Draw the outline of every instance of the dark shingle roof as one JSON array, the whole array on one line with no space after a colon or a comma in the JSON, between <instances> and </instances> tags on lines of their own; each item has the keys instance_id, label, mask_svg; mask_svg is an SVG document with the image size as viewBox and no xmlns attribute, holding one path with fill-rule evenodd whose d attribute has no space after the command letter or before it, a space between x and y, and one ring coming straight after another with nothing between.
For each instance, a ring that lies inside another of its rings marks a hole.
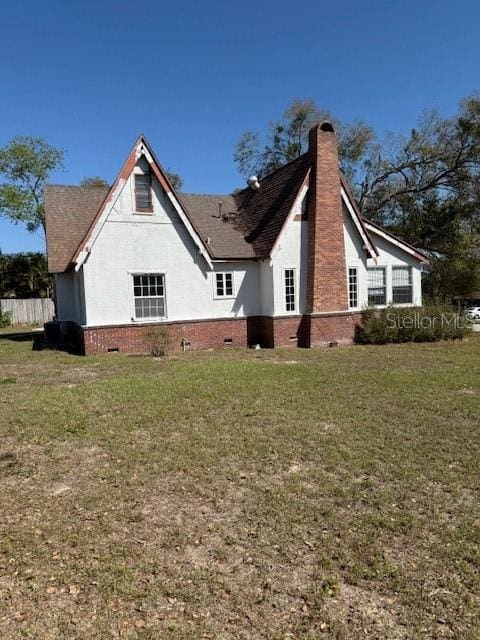
<instances>
[{"instance_id":1,"label":"dark shingle roof","mask_svg":"<svg viewBox=\"0 0 480 640\"><path fill-rule=\"evenodd\" d=\"M260 190L245 189L236 196L239 212L246 235L246 240L252 243L257 257L262 258L268 257L291 209L309 168L308 156L305 154L266 176L260 182Z\"/></svg>"},{"instance_id":2,"label":"dark shingle roof","mask_svg":"<svg viewBox=\"0 0 480 640\"><path fill-rule=\"evenodd\" d=\"M207 246L210 255L215 259L235 258L248 259L257 257L253 245L245 241L244 232L238 214L237 204L234 197L229 195L181 194L179 198L205 243L209 239ZM222 203L220 212L219 202Z\"/></svg>"},{"instance_id":3,"label":"dark shingle roof","mask_svg":"<svg viewBox=\"0 0 480 640\"><path fill-rule=\"evenodd\" d=\"M48 266L51 273L63 272L68 269L77 248L84 237L94 217L108 192L108 188L91 188L75 186L55 185L46 185L45 190L45 208Z\"/></svg>"},{"instance_id":4,"label":"dark shingle roof","mask_svg":"<svg viewBox=\"0 0 480 640\"><path fill-rule=\"evenodd\" d=\"M308 170L308 156L304 155L263 178L259 190L246 189L235 195L178 194L178 198L196 230L205 244L212 259L251 259L268 257L292 206ZM104 189L73 186L48 185L45 190L45 204L49 271L62 272L68 269L79 246L86 234L108 192ZM222 202L221 215L218 202Z\"/></svg>"}]
</instances>

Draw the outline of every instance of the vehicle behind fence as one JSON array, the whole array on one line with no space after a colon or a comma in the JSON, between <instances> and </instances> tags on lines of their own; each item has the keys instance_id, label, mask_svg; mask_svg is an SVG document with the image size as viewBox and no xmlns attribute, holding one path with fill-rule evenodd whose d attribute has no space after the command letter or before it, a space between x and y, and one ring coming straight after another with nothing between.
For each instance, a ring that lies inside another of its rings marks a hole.
<instances>
[{"instance_id":1,"label":"vehicle behind fence","mask_svg":"<svg viewBox=\"0 0 480 640\"><path fill-rule=\"evenodd\" d=\"M0 317L8 318L10 326L25 325L41 325L52 320L54 316L54 302L49 298L32 298L30 299L0 299Z\"/></svg>"}]
</instances>

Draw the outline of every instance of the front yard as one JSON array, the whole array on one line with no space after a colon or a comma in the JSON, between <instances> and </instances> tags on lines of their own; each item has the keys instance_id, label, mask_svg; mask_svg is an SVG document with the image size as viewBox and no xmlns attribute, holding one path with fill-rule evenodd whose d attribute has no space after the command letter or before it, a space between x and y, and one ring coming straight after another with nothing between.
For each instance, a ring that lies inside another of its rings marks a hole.
<instances>
[{"instance_id":1,"label":"front yard","mask_svg":"<svg viewBox=\"0 0 480 640\"><path fill-rule=\"evenodd\" d=\"M0 341L0 637L46 639L314 639L415 639L450 638L474 640L480 627L479 568L480 339L472 337L462 343L302 350L210 352L160 359L119 356L81 358L50 351L32 351L31 342Z\"/></svg>"}]
</instances>

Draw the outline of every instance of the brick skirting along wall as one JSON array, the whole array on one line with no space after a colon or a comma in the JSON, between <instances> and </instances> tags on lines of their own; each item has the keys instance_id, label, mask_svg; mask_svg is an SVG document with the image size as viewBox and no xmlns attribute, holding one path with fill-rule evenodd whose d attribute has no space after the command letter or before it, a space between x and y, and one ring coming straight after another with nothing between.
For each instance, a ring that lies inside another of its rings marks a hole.
<instances>
[{"instance_id":1,"label":"brick skirting along wall","mask_svg":"<svg viewBox=\"0 0 480 640\"><path fill-rule=\"evenodd\" d=\"M178 352L182 350L182 341L186 342L186 349L205 349L229 347L245 347L256 344L266 348L291 346L306 347L325 346L331 344L349 344L353 342L356 327L361 321L360 313L341 312L298 316L285 316L277 317L255 316L250 318L201 320L157 324L84 327L73 325L71 334L75 335L80 352L88 355L116 351L135 354L148 353L150 349L146 334L149 329L156 326L166 327L168 331L168 352Z\"/></svg>"},{"instance_id":2,"label":"brick skirting along wall","mask_svg":"<svg viewBox=\"0 0 480 640\"><path fill-rule=\"evenodd\" d=\"M247 347L247 318L240 319L223 319L164 323L157 325L128 325L93 327L87 327L83 329L83 351L86 355L117 350L121 352L132 353L148 353L150 349L146 333L153 327L158 326L167 327L168 333L168 352L177 352L182 350L182 341L185 341L186 349L207 349L227 346L242 347Z\"/></svg>"},{"instance_id":3,"label":"brick skirting along wall","mask_svg":"<svg viewBox=\"0 0 480 640\"><path fill-rule=\"evenodd\" d=\"M355 327L361 323L361 312L332 312L330 313L312 314L301 316L286 316L272 318L273 324L273 346L296 346L305 348L338 344L352 344L355 336Z\"/></svg>"},{"instance_id":4,"label":"brick skirting along wall","mask_svg":"<svg viewBox=\"0 0 480 640\"><path fill-rule=\"evenodd\" d=\"M342 344L351 344L355 338L355 327L361 324L361 313L357 312L322 314L314 314L307 316L309 320L309 347L327 346L333 343Z\"/></svg>"}]
</instances>

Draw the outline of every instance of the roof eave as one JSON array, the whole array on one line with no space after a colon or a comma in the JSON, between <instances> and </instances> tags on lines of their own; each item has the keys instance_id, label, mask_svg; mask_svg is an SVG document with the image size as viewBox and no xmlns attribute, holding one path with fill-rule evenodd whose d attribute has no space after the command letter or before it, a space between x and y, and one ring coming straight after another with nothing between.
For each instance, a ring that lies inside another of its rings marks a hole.
<instances>
[{"instance_id":1,"label":"roof eave","mask_svg":"<svg viewBox=\"0 0 480 640\"><path fill-rule=\"evenodd\" d=\"M367 230L352 191L348 183L341 173L340 178L342 193L342 197L358 231L364 242L365 249L375 261L379 256L379 252Z\"/></svg>"},{"instance_id":2,"label":"roof eave","mask_svg":"<svg viewBox=\"0 0 480 640\"><path fill-rule=\"evenodd\" d=\"M264 259L260 256L230 256L222 257L216 256L212 258L212 263L222 262L237 261L235 262L244 261L257 261L261 259Z\"/></svg>"},{"instance_id":3,"label":"roof eave","mask_svg":"<svg viewBox=\"0 0 480 640\"><path fill-rule=\"evenodd\" d=\"M414 257L420 262L427 265L430 265L430 259L423 253L408 243L376 224L363 217L363 221L368 229L369 226L372 232L382 237Z\"/></svg>"}]
</instances>

